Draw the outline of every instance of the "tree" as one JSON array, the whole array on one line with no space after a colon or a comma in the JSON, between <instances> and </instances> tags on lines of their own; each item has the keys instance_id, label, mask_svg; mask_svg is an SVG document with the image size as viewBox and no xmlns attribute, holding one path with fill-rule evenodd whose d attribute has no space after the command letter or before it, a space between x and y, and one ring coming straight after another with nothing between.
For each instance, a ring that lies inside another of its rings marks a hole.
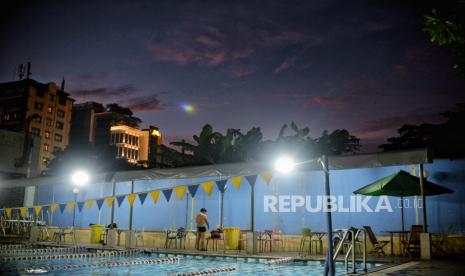
<instances>
[{"instance_id":1,"label":"tree","mask_svg":"<svg viewBox=\"0 0 465 276\"><path fill-rule=\"evenodd\" d=\"M463 123L465 120L465 103L457 104L457 111L448 111L441 114L447 119L444 123L438 124L405 125L398 129L399 136L387 139L388 143L380 145L379 147L386 151L421 148L427 148L433 151L435 157L444 158L459 158L465 156L465 130L463 127Z\"/></svg>"},{"instance_id":2,"label":"tree","mask_svg":"<svg viewBox=\"0 0 465 276\"><path fill-rule=\"evenodd\" d=\"M141 119L133 116L133 112L129 108L123 107L115 103L111 104L107 104L106 107L106 111L108 112L112 112L113 114L111 125L114 126L121 125L125 125L136 128L139 128L139 124L143 122L142 121Z\"/></svg>"},{"instance_id":3,"label":"tree","mask_svg":"<svg viewBox=\"0 0 465 276\"><path fill-rule=\"evenodd\" d=\"M430 34L430 41L441 46L449 47L457 58L457 63L453 65L453 68L458 75L465 78L465 31L463 27L459 24L453 22L453 20L446 19L439 15L436 9L432 9L431 14L425 15L424 18L424 26L423 30Z\"/></svg>"}]
</instances>

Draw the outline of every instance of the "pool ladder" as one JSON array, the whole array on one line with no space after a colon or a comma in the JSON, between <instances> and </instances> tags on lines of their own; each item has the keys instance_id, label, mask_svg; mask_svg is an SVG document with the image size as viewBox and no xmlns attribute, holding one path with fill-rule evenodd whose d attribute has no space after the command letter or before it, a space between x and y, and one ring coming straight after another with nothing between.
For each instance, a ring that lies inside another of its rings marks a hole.
<instances>
[{"instance_id":1,"label":"pool ladder","mask_svg":"<svg viewBox=\"0 0 465 276\"><path fill-rule=\"evenodd\" d=\"M352 269L351 273L354 274L356 273L356 252L355 248L357 243L362 243L362 263L364 272L367 272L366 255L366 233L365 229L361 228L362 229L358 229L350 228L352 229L345 230L343 236L338 245L333 256L333 260L336 260L337 256L341 253L343 246L348 244L347 251L344 258L345 266L346 273L349 273L349 257L351 257ZM364 235L362 241L357 241L360 234ZM348 237L352 237L351 241Z\"/></svg>"}]
</instances>

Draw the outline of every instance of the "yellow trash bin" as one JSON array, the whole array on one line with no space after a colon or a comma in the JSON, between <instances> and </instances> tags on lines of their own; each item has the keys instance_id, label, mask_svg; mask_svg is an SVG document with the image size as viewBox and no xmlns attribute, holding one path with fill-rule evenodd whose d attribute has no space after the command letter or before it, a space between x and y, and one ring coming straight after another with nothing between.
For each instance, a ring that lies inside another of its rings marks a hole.
<instances>
[{"instance_id":1,"label":"yellow trash bin","mask_svg":"<svg viewBox=\"0 0 465 276\"><path fill-rule=\"evenodd\" d=\"M94 225L90 225L91 231L91 243L100 243L101 237L101 235L104 231L104 225L100 224L92 224Z\"/></svg>"},{"instance_id":2,"label":"yellow trash bin","mask_svg":"<svg viewBox=\"0 0 465 276\"><path fill-rule=\"evenodd\" d=\"M237 250L239 244L240 234L240 228L238 227L225 227L224 229L225 241L226 245L226 249L233 250Z\"/></svg>"}]
</instances>

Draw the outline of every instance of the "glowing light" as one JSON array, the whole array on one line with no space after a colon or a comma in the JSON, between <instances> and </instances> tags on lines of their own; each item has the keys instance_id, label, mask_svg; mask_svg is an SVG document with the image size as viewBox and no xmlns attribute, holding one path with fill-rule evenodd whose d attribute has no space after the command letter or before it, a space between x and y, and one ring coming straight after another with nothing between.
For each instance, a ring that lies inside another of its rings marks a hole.
<instances>
[{"instance_id":1,"label":"glowing light","mask_svg":"<svg viewBox=\"0 0 465 276\"><path fill-rule=\"evenodd\" d=\"M185 103L181 104L181 108L184 109L182 110L188 113L191 113L195 111L193 106L190 104Z\"/></svg>"},{"instance_id":2,"label":"glowing light","mask_svg":"<svg viewBox=\"0 0 465 276\"><path fill-rule=\"evenodd\" d=\"M79 186L83 186L84 185L88 182L90 178L88 173L84 171L79 170L75 172L74 172L72 176L72 181L75 185Z\"/></svg>"},{"instance_id":3,"label":"glowing light","mask_svg":"<svg viewBox=\"0 0 465 276\"><path fill-rule=\"evenodd\" d=\"M151 131L151 135L154 136L160 136L160 132L158 130L154 129Z\"/></svg>"},{"instance_id":4,"label":"glowing light","mask_svg":"<svg viewBox=\"0 0 465 276\"><path fill-rule=\"evenodd\" d=\"M79 193L79 189L78 188L74 188L73 190L73 194L78 194Z\"/></svg>"},{"instance_id":5,"label":"glowing light","mask_svg":"<svg viewBox=\"0 0 465 276\"><path fill-rule=\"evenodd\" d=\"M287 173L293 170L295 165L295 164L294 160L288 157L280 157L275 163L275 170L282 173Z\"/></svg>"}]
</instances>

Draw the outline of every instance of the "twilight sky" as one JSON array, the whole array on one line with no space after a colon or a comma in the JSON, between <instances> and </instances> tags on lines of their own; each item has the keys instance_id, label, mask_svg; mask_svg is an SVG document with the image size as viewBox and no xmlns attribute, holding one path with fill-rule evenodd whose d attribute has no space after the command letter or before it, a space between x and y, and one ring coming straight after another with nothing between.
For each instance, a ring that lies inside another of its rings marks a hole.
<instances>
[{"instance_id":1,"label":"twilight sky","mask_svg":"<svg viewBox=\"0 0 465 276\"><path fill-rule=\"evenodd\" d=\"M300 127L309 126L313 137L319 136L324 129L345 128L361 138L365 145L383 142L385 138L395 135L397 128L406 123L439 122L438 112L453 108L454 104L465 100L465 81L455 76L451 69L454 59L448 50L431 44L427 34L421 31L422 15L435 7L446 12L453 10L461 17L465 4L458 1L445 8L439 2L404 3L410 1L328 1L29 1L7 1L1 5L0 46L0 82L15 80L15 66L31 60L33 78L41 82L60 81L64 75L67 90L77 101L115 102L132 108L145 123L159 126L169 140L193 136L207 122L221 131L231 127L247 130L254 126L260 126L266 138L274 139L283 124L294 120ZM194 105L194 112L188 113L181 108L182 103Z\"/></svg>"}]
</instances>

